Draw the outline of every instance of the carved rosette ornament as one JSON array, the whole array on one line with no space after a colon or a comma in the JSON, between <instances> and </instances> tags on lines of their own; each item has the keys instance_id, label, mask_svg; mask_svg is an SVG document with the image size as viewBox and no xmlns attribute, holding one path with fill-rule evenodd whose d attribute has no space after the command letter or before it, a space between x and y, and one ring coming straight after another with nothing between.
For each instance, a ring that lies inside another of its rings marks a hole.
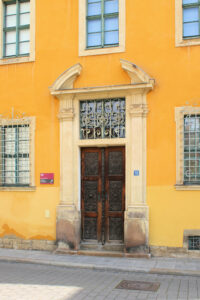
<instances>
[{"instance_id":1,"label":"carved rosette ornament","mask_svg":"<svg viewBox=\"0 0 200 300\"><path fill-rule=\"evenodd\" d=\"M147 117L148 111L149 113L148 106L147 104L131 104L129 108L129 114L133 117L140 117L144 118Z\"/></svg>"}]
</instances>

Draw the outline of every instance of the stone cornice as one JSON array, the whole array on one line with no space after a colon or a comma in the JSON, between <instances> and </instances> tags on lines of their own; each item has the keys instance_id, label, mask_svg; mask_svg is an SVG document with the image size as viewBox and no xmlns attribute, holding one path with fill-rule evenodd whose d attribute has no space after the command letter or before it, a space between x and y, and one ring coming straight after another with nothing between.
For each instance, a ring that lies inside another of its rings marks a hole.
<instances>
[{"instance_id":1,"label":"stone cornice","mask_svg":"<svg viewBox=\"0 0 200 300\"><path fill-rule=\"evenodd\" d=\"M49 88L52 95L56 96L61 101L64 95L76 95L97 93L110 92L110 93L115 92L123 92L127 94L132 94L139 93L143 94L148 92L154 88L155 80L151 78L140 68L134 64L128 61L121 59L121 66L128 74L131 80L131 84L114 85L106 86L87 87L81 88L74 88L74 82L81 72L82 67L79 63L75 65L68 69L57 78L53 85Z\"/></svg>"},{"instance_id":2,"label":"stone cornice","mask_svg":"<svg viewBox=\"0 0 200 300\"><path fill-rule=\"evenodd\" d=\"M152 89L153 89L155 82L156 81L152 78L145 72L139 67L136 65L130 62L123 59L120 59L122 70L123 68L125 72L126 71L131 80L131 84L135 84L142 83L150 84Z\"/></svg>"},{"instance_id":3,"label":"stone cornice","mask_svg":"<svg viewBox=\"0 0 200 300\"><path fill-rule=\"evenodd\" d=\"M65 71L60 75L49 89L50 89L51 94L54 94L54 92L64 89L72 89L74 84L74 82L79 75L80 75L82 68L82 67L79 63L74 65Z\"/></svg>"},{"instance_id":4,"label":"stone cornice","mask_svg":"<svg viewBox=\"0 0 200 300\"><path fill-rule=\"evenodd\" d=\"M134 93L140 93L142 94L146 92L147 94L151 89L152 91L152 85L147 83L142 83L138 84L133 84L119 85L105 86L95 87L91 87L72 89L66 89L53 92L51 94L57 97L59 97L59 95L70 95L81 94L100 93L107 92L122 91L133 94Z\"/></svg>"}]
</instances>

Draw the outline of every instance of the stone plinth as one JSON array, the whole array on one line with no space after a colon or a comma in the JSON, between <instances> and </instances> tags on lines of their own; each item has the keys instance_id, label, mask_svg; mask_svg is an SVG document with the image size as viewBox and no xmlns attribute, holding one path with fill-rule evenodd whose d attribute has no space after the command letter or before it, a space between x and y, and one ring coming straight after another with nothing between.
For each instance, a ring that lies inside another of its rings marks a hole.
<instances>
[{"instance_id":1,"label":"stone plinth","mask_svg":"<svg viewBox=\"0 0 200 300\"><path fill-rule=\"evenodd\" d=\"M133 206L127 210L125 213L124 235L125 251L131 253L136 252L140 253L143 252L147 253L148 251L148 243L149 221L149 214L148 207L146 206Z\"/></svg>"},{"instance_id":2,"label":"stone plinth","mask_svg":"<svg viewBox=\"0 0 200 300\"><path fill-rule=\"evenodd\" d=\"M80 212L76 210L75 206L59 205L57 208L57 214L56 235L56 240L58 245L57 252L67 250L77 250L79 249L80 241L80 237L81 221Z\"/></svg>"}]
</instances>

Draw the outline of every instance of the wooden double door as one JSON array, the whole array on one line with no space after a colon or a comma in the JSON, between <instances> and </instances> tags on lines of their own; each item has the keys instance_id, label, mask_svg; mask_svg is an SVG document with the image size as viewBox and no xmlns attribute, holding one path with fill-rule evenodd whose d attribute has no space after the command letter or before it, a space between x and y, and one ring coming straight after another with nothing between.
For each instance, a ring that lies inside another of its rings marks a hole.
<instances>
[{"instance_id":1,"label":"wooden double door","mask_svg":"<svg viewBox=\"0 0 200 300\"><path fill-rule=\"evenodd\" d=\"M109 148L83 148L81 154L81 202L82 224L82 240L87 241L96 240L103 245L108 242L123 242L124 228L125 193L125 147L111 147Z\"/></svg>"}]
</instances>

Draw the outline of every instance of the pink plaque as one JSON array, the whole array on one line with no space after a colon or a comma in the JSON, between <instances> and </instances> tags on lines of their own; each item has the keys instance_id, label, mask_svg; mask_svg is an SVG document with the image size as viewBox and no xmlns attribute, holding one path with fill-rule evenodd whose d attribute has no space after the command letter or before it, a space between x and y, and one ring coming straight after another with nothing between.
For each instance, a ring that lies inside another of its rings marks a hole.
<instances>
[{"instance_id":1,"label":"pink plaque","mask_svg":"<svg viewBox=\"0 0 200 300\"><path fill-rule=\"evenodd\" d=\"M54 184L54 173L40 173L40 184Z\"/></svg>"}]
</instances>

